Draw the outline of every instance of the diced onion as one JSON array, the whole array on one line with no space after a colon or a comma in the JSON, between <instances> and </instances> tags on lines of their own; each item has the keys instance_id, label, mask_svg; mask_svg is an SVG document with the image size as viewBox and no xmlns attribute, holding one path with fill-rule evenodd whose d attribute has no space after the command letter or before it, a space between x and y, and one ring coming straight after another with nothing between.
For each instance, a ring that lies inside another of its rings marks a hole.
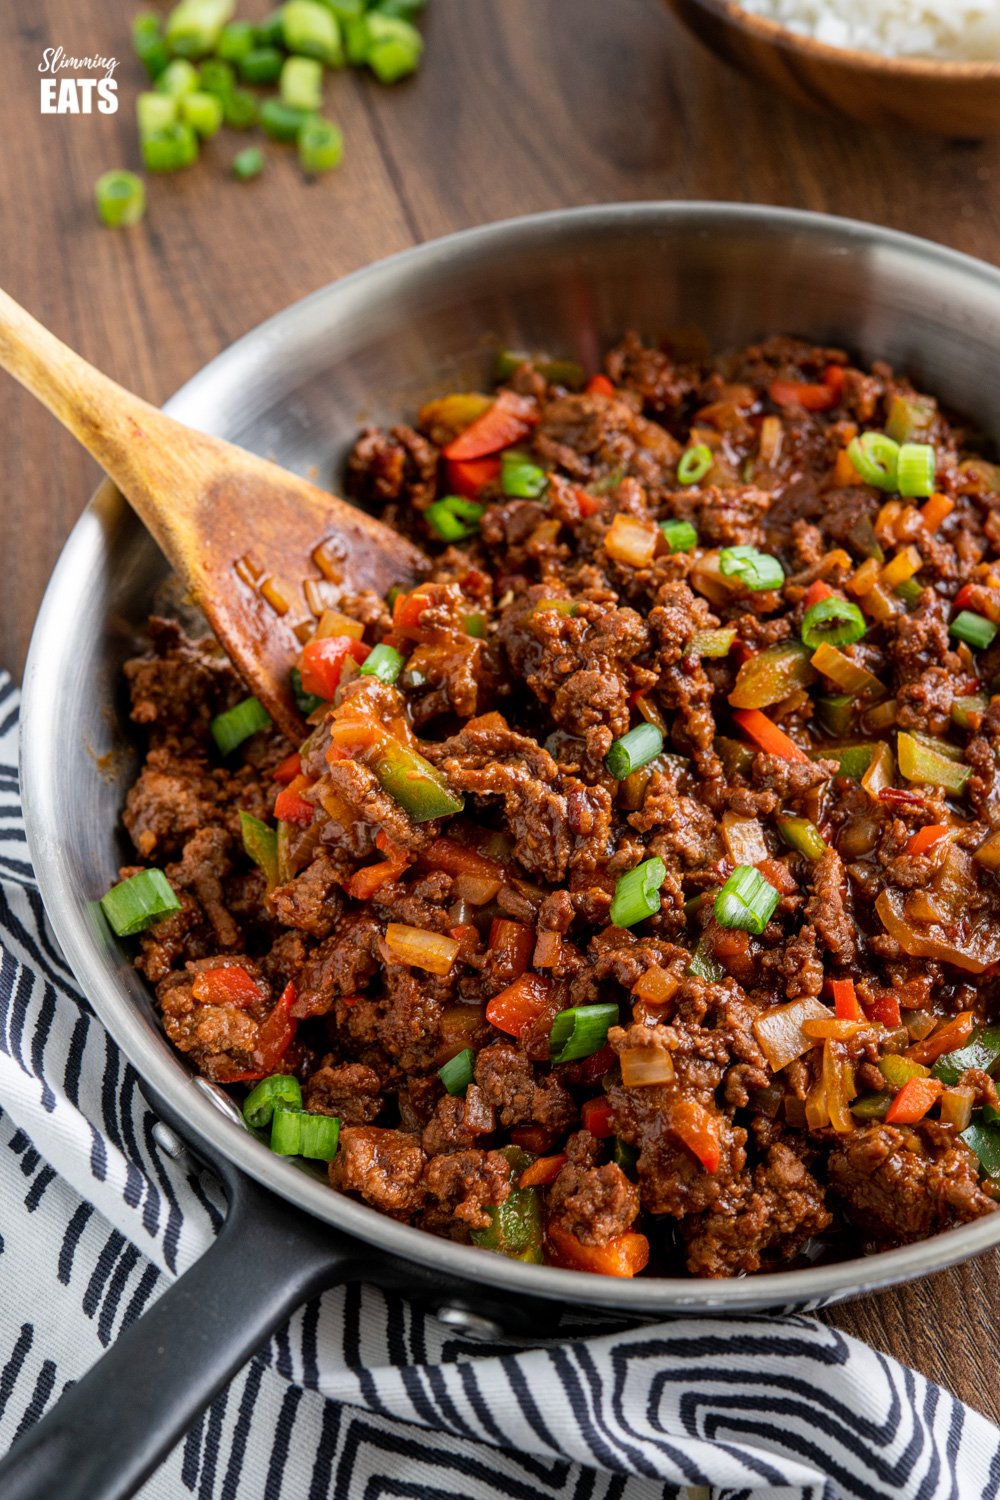
<instances>
[{"instance_id":1,"label":"diced onion","mask_svg":"<svg viewBox=\"0 0 1000 1500\"><path fill-rule=\"evenodd\" d=\"M623 1084L630 1088L665 1084L673 1081L675 1074L674 1064L669 1052L658 1046L651 1045L627 1049L619 1055Z\"/></svg>"},{"instance_id":2,"label":"diced onion","mask_svg":"<svg viewBox=\"0 0 1000 1500\"><path fill-rule=\"evenodd\" d=\"M605 551L616 561L638 568L650 566L655 554L659 531L655 523L618 512L614 518L604 540Z\"/></svg>"},{"instance_id":3,"label":"diced onion","mask_svg":"<svg viewBox=\"0 0 1000 1500\"><path fill-rule=\"evenodd\" d=\"M958 1086L943 1091L940 1097L940 1118L943 1123L952 1125L958 1132L967 1128L971 1121L972 1111L976 1092L971 1088Z\"/></svg>"},{"instance_id":4,"label":"diced onion","mask_svg":"<svg viewBox=\"0 0 1000 1500\"><path fill-rule=\"evenodd\" d=\"M398 923L390 923L387 927L385 937L386 948L391 958L396 962L418 967L435 974L444 975L449 973L461 946L458 941L443 934Z\"/></svg>"},{"instance_id":5,"label":"diced onion","mask_svg":"<svg viewBox=\"0 0 1000 1500\"><path fill-rule=\"evenodd\" d=\"M833 1019L833 1013L818 1000L812 997L805 997L788 1003L769 1008L754 1021L753 1029L758 1042L772 1070L777 1072L816 1045L816 1040L806 1035L802 1029L802 1023L808 1020Z\"/></svg>"},{"instance_id":6,"label":"diced onion","mask_svg":"<svg viewBox=\"0 0 1000 1500\"><path fill-rule=\"evenodd\" d=\"M454 878L453 888L457 897L475 906L484 906L494 899L501 887L502 880L469 872L462 872Z\"/></svg>"},{"instance_id":7,"label":"diced onion","mask_svg":"<svg viewBox=\"0 0 1000 1500\"><path fill-rule=\"evenodd\" d=\"M673 972L658 966L653 966L644 971L632 988L632 993L638 998L651 1005L661 1005L670 1000L678 988L680 983L679 976Z\"/></svg>"},{"instance_id":8,"label":"diced onion","mask_svg":"<svg viewBox=\"0 0 1000 1500\"><path fill-rule=\"evenodd\" d=\"M722 834L729 856L738 865L756 865L770 856L759 820L752 817L742 817L728 810L722 817Z\"/></svg>"}]
</instances>

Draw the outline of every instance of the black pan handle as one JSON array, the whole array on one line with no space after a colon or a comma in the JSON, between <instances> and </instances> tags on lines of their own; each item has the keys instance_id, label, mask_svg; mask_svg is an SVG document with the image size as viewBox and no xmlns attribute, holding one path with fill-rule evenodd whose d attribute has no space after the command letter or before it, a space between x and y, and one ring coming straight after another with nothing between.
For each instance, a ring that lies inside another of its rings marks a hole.
<instances>
[{"instance_id":1,"label":"black pan handle","mask_svg":"<svg viewBox=\"0 0 1000 1500\"><path fill-rule=\"evenodd\" d=\"M207 1405L275 1329L306 1299L341 1280L356 1279L373 1256L369 1248L297 1209L231 1169L223 1174L229 1199L229 1214L216 1241L59 1401L52 1411L23 1435L0 1465L0 1495L6 1500L128 1500Z\"/></svg>"}]
</instances>

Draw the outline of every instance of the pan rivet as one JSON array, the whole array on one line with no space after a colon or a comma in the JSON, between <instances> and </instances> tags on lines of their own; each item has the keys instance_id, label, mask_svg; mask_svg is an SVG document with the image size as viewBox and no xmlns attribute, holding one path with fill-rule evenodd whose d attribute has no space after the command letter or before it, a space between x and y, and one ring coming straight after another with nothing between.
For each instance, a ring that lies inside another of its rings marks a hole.
<instances>
[{"instance_id":1,"label":"pan rivet","mask_svg":"<svg viewBox=\"0 0 1000 1500\"><path fill-rule=\"evenodd\" d=\"M495 1340L504 1337L504 1330L500 1324L488 1317L462 1306L443 1306L438 1309L436 1315L439 1321L470 1338L485 1340Z\"/></svg>"},{"instance_id":2,"label":"pan rivet","mask_svg":"<svg viewBox=\"0 0 1000 1500\"><path fill-rule=\"evenodd\" d=\"M156 1121L151 1130L152 1137L163 1152L172 1159L179 1160L185 1155L187 1149L183 1141L163 1121Z\"/></svg>"}]
</instances>

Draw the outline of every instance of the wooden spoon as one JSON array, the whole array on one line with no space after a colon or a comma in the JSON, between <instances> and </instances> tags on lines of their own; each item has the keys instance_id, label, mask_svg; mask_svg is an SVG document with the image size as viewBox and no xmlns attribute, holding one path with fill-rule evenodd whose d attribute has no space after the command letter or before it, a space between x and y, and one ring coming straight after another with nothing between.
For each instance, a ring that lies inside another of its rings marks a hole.
<instances>
[{"instance_id":1,"label":"wooden spoon","mask_svg":"<svg viewBox=\"0 0 1000 1500\"><path fill-rule=\"evenodd\" d=\"M408 585L430 568L420 549L374 518L271 462L224 441L190 429L119 386L73 352L0 289L0 364L43 403L105 469L188 585L237 670L286 735L297 743L306 732L289 685L289 671L314 613L305 594L307 582L314 605L319 595L370 589L383 596L394 584Z\"/></svg>"}]
</instances>

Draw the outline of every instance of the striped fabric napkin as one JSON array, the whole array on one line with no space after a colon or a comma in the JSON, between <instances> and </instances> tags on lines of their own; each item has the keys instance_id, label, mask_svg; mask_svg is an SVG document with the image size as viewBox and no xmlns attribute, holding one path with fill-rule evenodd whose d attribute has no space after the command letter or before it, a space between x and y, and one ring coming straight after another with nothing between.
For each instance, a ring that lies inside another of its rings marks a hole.
<instances>
[{"instance_id":1,"label":"striped fabric napkin","mask_svg":"<svg viewBox=\"0 0 1000 1500\"><path fill-rule=\"evenodd\" d=\"M235 1379L141 1492L145 1500L446 1500L650 1500L691 1494L721 1500L936 1500L993 1497L1000 1493L1000 1431L914 1372L811 1318L756 1316L675 1321L613 1334L576 1324L563 1341L525 1350L466 1343L397 1297L351 1286L309 1303ZM48 928L26 853L16 774L17 696L9 681L0 678L0 1452L7 1448L210 1241L221 1220L218 1194L190 1159L175 1161L160 1149L135 1076L75 986Z\"/></svg>"}]
</instances>

